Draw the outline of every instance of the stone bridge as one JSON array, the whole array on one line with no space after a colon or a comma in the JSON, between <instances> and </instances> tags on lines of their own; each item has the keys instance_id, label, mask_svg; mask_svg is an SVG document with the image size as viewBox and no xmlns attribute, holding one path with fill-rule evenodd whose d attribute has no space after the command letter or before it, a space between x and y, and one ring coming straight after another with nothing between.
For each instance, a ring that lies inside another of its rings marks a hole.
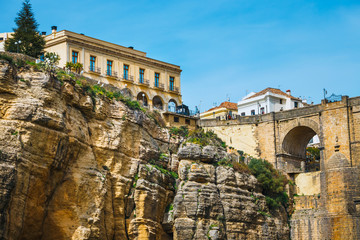
<instances>
[{"instance_id":1,"label":"stone bridge","mask_svg":"<svg viewBox=\"0 0 360 240\"><path fill-rule=\"evenodd\" d=\"M199 125L208 130L212 130L229 145L257 157L265 159L272 163L278 169L286 173L296 183L294 187L289 186L289 192L295 196L295 211L291 218L291 239L360 239L360 97L350 98L344 96L341 101L330 103L323 102L319 105L262 115L248 116L226 121L214 120L201 120ZM311 172L305 172L306 147L309 141L317 134L320 141L320 160L318 168Z\"/></svg>"}]
</instances>

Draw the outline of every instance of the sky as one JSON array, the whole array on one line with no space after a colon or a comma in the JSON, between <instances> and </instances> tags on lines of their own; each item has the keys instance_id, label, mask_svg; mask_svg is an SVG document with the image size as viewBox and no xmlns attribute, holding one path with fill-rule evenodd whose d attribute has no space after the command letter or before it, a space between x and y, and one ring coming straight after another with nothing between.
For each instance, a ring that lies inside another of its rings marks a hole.
<instances>
[{"instance_id":1,"label":"sky","mask_svg":"<svg viewBox=\"0 0 360 240\"><path fill-rule=\"evenodd\" d=\"M285 0L183 0L179 1L163 0L134 0L130 1L116 0L64 0L60 1L30 0L40 30L50 33L52 24L58 26L58 30L69 30L125 46L132 46L136 49L146 52L149 57L181 66L181 87L183 102L193 109L197 106L204 111L229 99L233 102L237 102L250 92L257 92L268 87L279 88L284 91L290 89L293 96L305 98L310 102L320 103L323 96L323 88L327 90L328 96L333 93L354 97L360 95L360 1L334 0L315 1ZM9 32L15 27L14 18L22 6L22 0L0 0L0 32Z\"/></svg>"}]
</instances>

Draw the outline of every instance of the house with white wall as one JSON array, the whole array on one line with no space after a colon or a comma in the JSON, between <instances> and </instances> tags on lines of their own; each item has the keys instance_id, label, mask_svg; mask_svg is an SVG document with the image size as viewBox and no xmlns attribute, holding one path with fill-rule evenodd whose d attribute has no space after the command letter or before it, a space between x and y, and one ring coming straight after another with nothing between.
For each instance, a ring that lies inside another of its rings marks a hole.
<instances>
[{"instance_id":1,"label":"house with white wall","mask_svg":"<svg viewBox=\"0 0 360 240\"><path fill-rule=\"evenodd\" d=\"M6 39L13 35L13 33L12 32L8 33L6 32L4 33L0 33L0 52L4 52L5 50L5 43Z\"/></svg>"},{"instance_id":2,"label":"house with white wall","mask_svg":"<svg viewBox=\"0 0 360 240\"><path fill-rule=\"evenodd\" d=\"M238 114L241 116L245 116L263 114L274 112L282 111L291 109L304 107L306 104L302 99L292 96L290 90L287 90L286 93L278 89L269 87L259 92L255 93L253 92L244 97L242 100L238 102Z\"/></svg>"}]
</instances>

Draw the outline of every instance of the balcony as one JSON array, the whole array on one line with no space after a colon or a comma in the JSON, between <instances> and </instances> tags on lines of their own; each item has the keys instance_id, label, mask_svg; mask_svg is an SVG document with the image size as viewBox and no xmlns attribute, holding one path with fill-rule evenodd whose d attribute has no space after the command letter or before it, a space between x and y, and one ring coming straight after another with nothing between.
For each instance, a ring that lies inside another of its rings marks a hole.
<instances>
[{"instance_id":1,"label":"balcony","mask_svg":"<svg viewBox=\"0 0 360 240\"><path fill-rule=\"evenodd\" d=\"M121 78L121 80L130 82L134 82L134 76L126 74L127 75L122 75Z\"/></svg>"},{"instance_id":2,"label":"balcony","mask_svg":"<svg viewBox=\"0 0 360 240\"><path fill-rule=\"evenodd\" d=\"M99 74L101 74L101 68L99 67L94 67L90 66L89 68L89 72Z\"/></svg>"},{"instance_id":3,"label":"balcony","mask_svg":"<svg viewBox=\"0 0 360 240\"><path fill-rule=\"evenodd\" d=\"M164 90L164 84L162 83L157 83L159 84L154 83L154 87L157 88Z\"/></svg>"},{"instance_id":4,"label":"balcony","mask_svg":"<svg viewBox=\"0 0 360 240\"><path fill-rule=\"evenodd\" d=\"M106 76L109 77L117 78L117 72L113 71L108 71L110 70L106 71Z\"/></svg>"},{"instance_id":5,"label":"balcony","mask_svg":"<svg viewBox=\"0 0 360 240\"><path fill-rule=\"evenodd\" d=\"M139 84L149 86L150 84L149 85L149 80L145 79L140 79L139 77L138 82Z\"/></svg>"},{"instance_id":6,"label":"balcony","mask_svg":"<svg viewBox=\"0 0 360 240\"><path fill-rule=\"evenodd\" d=\"M177 87L171 86L170 85L168 90L172 92L179 93L179 88Z\"/></svg>"}]
</instances>

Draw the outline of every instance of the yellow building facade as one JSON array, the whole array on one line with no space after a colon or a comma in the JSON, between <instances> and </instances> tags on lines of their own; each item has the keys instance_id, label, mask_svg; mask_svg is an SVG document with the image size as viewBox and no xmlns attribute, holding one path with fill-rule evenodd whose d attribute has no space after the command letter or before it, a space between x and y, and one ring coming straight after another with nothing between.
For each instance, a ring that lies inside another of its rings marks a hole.
<instances>
[{"instance_id":1,"label":"yellow building facade","mask_svg":"<svg viewBox=\"0 0 360 240\"><path fill-rule=\"evenodd\" d=\"M181 70L179 66L153 59L147 57L145 52L136 50L131 47L126 47L104 41L69 31L65 30L57 32L55 27L50 35L45 36L46 43L45 52L56 52L60 57L59 67L65 67L67 62L80 63L83 65L83 75L107 84L111 84L119 88L124 92L128 94L141 103L153 109L167 111L169 105L174 106L181 105L182 101L181 94L181 83L180 78L181 74Z\"/></svg>"},{"instance_id":2,"label":"yellow building facade","mask_svg":"<svg viewBox=\"0 0 360 240\"><path fill-rule=\"evenodd\" d=\"M210 109L202 113L200 113L200 119L214 119L218 118L220 120L230 120L236 118L237 114L238 114L237 105L236 103L228 102L223 102L218 106Z\"/></svg>"}]
</instances>

